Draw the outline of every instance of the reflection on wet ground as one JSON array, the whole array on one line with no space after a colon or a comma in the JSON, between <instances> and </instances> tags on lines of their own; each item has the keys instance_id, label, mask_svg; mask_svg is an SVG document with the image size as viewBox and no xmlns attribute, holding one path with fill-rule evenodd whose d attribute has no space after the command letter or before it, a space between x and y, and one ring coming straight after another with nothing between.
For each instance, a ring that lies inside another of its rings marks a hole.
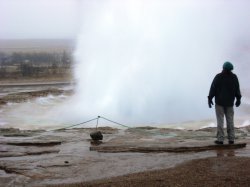
<instances>
[{"instance_id":1,"label":"reflection on wet ground","mask_svg":"<svg viewBox=\"0 0 250 187\"><path fill-rule=\"evenodd\" d=\"M237 156L235 154L235 150L217 150L216 149L217 157L222 157L227 156L228 157Z\"/></svg>"},{"instance_id":2,"label":"reflection on wet ground","mask_svg":"<svg viewBox=\"0 0 250 187\"><path fill-rule=\"evenodd\" d=\"M139 172L173 167L180 163L191 160L211 157L250 156L249 146L239 149L219 149L198 151L180 152L149 152L145 153L137 152L120 152L116 153L110 152L105 153L94 151L90 151L91 144L89 134L95 130L95 128L89 129L78 128L80 129L72 129L56 131L23 131L12 129L1 130L0 137L1 146L0 151L0 169L7 172L0 174L0 182L4 181L7 186L18 178L20 179L17 185L34 186L43 186L49 184L55 184L72 183L122 175ZM149 128L139 129L125 129L121 130L108 127L99 127L98 129L104 134L103 144L96 147L105 146L135 147L158 148L170 148L172 149L180 147L201 147L213 144L215 138L213 129L209 129L201 131L189 131L185 130ZM236 131L237 135L237 143L244 142L249 143L250 139L248 135L249 131L247 127ZM164 135L172 135L163 138ZM160 132L161 138L157 137Z\"/></svg>"}]
</instances>

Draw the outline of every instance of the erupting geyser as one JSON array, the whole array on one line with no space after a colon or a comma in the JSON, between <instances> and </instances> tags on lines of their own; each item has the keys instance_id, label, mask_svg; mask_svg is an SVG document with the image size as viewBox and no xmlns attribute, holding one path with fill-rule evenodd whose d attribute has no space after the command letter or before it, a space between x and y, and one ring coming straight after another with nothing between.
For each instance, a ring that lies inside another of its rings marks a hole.
<instances>
[{"instance_id":1,"label":"erupting geyser","mask_svg":"<svg viewBox=\"0 0 250 187\"><path fill-rule=\"evenodd\" d=\"M1 116L0 125L22 128L53 128L78 124L84 121L95 118L99 115L130 126L135 125L160 125L175 122L197 121L183 124L184 128L198 128L203 126L210 125L211 120L215 118L214 111L207 107L207 97L211 82L216 73L220 72L225 61L231 61L234 65L234 71L238 76L243 96L241 107L236 109L236 126L249 124L250 89L249 85L250 53L250 25L246 23L250 20L250 0L185 0L181 1L167 0L81 0L77 10L81 19L81 30L78 37L75 54L75 74L76 84L75 95L71 97L62 95L57 97L53 96L39 98L23 103L6 105L0 112ZM180 124L172 124L177 128ZM100 121L100 125L109 125L105 124Z\"/></svg>"},{"instance_id":2,"label":"erupting geyser","mask_svg":"<svg viewBox=\"0 0 250 187\"><path fill-rule=\"evenodd\" d=\"M82 26L75 54L76 62L75 72L77 83L77 92L72 105L74 117L84 119L99 115L107 116L131 124L164 123L188 120L195 120L207 118L213 114L207 107L206 98L210 84L215 73L219 72L224 61L228 60L234 62L236 74L243 65L238 55L241 47L245 45L243 39L250 35L244 29L250 30L240 20L249 20L250 16L247 10L250 4L246 1L185 1L139 0L133 1L109 0L107 1L82 1Z\"/></svg>"}]
</instances>

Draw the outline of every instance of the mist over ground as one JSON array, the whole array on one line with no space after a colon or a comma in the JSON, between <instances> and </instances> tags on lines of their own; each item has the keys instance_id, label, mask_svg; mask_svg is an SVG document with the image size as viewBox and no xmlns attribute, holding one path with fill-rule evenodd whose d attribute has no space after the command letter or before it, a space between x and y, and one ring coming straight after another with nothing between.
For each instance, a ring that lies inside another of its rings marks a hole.
<instances>
[{"instance_id":1,"label":"mist over ground","mask_svg":"<svg viewBox=\"0 0 250 187\"><path fill-rule=\"evenodd\" d=\"M173 1L119 1L82 1L82 25L75 54L76 61L75 72L77 83L77 92L72 102L72 109L74 116L88 117L102 115L132 124L144 123L164 123L193 120L207 119L214 115L214 111L208 109L206 99L212 80L216 74L220 72L225 61L230 61L236 66L234 71L238 76L243 90L248 88L247 81L249 76L246 70L249 68L249 27L245 22L250 19L249 2L245 1L185 1L181 3Z\"/></svg>"},{"instance_id":2,"label":"mist over ground","mask_svg":"<svg viewBox=\"0 0 250 187\"><path fill-rule=\"evenodd\" d=\"M14 22L0 33L0 37L18 38L37 37L44 33L34 24L36 20L42 20L50 16L57 14L47 25L44 37L54 38L56 33L65 30L57 37L65 36L74 32L80 28L74 55L75 64L74 75L76 81L75 96L46 97L23 103L6 105L0 112L3 117L0 121L0 125L28 128L52 128L75 124L94 118L100 115L127 125L158 125L183 122L191 128L210 125L215 119L214 109L209 109L207 105L207 95L214 76L222 70L222 66L225 61L231 61L235 67L234 71L239 77L243 97L241 107L235 109L236 125L250 125L249 115L250 107L249 69L250 49L250 27L247 23L250 19L249 2L245 0L214 0L206 1L190 0L180 1L146 0L126 1L118 0L90 1L86 0L69 2L60 4L60 11L50 12L60 1L51 5L49 1L39 1L40 4L33 3L29 4L32 11L25 11L23 6L17 6L21 1L14 0L10 2L16 6L12 11L17 9L24 14L22 28L29 30L32 34L21 29L16 29ZM64 24L59 24L65 28L55 27L57 18L64 12L74 12ZM37 7L48 10L45 17L41 14L32 16ZM2 12L5 16L0 18L8 22L12 14L7 10ZM181 124L172 124L174 128L185 125ZM70 22L74 17L78 17L76 21ZM100 123L106 126L106 121ZM67 23L71 23L72 28L66 29L71 26ZM8 28L13 32L7 32Z\"/></svg>"}]
</instances>

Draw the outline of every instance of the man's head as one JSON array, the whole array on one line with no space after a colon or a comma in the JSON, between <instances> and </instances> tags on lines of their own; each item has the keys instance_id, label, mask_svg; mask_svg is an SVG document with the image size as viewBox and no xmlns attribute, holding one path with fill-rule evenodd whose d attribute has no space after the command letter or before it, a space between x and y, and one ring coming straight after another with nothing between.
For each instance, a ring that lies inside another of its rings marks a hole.
<instances>
[{"instance_id":1,"label":"man's head","mask_svg":"<svg viewBox=\"0 0 250 187\"><path fill-rule=\"evenodd\" d=\"M232 71L234 68L232 64L233 63L227 62L226 61L223 65L223 70Z\"/></svg>"}]
</instances>

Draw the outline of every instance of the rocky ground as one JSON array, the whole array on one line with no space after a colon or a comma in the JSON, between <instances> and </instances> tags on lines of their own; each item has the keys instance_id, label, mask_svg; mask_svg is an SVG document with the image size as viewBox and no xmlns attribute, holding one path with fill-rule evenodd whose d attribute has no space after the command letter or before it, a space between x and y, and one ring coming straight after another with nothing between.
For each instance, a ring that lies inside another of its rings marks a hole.
<instances>
[{"instance_id":1,"label":"rocky ground","mask_svg":"<svg viewBox=\"0 0 250 187\"><path fill-rule=\"evenodd\" d=\"M97 127L103 133L103 142L93 142L90 137L90 133L95 132L96 128L86 128L51 130L50 131L40 130L22 130L15 128L0 128L0 186L36 186L136 186L249 186L250 182L249 171L250 173L250 126L248 126L236 129L236 144L219 146L213 144L216 133L216 128L208 128L197 130L182 130L162 128L147 127L127 128L118 129L109 127L111 124L106 123L107 127ZM9 93L0 97L0 107L9 102L23 102L33 98L49 95L71 94L73 90L50 89L27 91L18 91L13 93Z\"/></svg>"},{"instance_id":2,"label":"rocky ground","mask_svg":"<svg viewBox=\"0 0 250 187\"><path fill-rule=\"evenodd\" d=\"M101 145L92 144L89 134L97 129L90 128L64 129L52 131L34 130L34 131L9 128L10 129L0 129L0 184L3 186L143 186L186 186L188 180L188 186L199 186L204 183L208 186L218 186L214 184L229 184L235 186L234 184L248 184L249 180L246 169L250 163L249 161L250 150L249 146L244 147L242 143L249 143L250 127L241 128L236 130L237 144L233 146L214 146L213 143L216 129L211 128L195 131L154 128L147 127L124 129L118 129L107 127L98 127L104 137ZM202 150L196 149L203 148Z\"/></svg>"},{"instance_id":3,"label":"rocky ground","mask_svg":"<svg viewBox=\"0 0 250 187\"><path fill-rule=\"evenodd\" d=\"M44 90L20 92L9 94L2 97L0 97L0 106L3 105L7 104L8 102L12 102L17 103L24 102L30 99L32 99L38 97L43 97L49 95L49 94L54 95L59 95L63 93L66 94L70 94L73 92L70 90L66 91L58 89L48 89Z\"/></svg>"},{"instance_id":4,"label":"rocky ground","mask_svg":"<svg viewBox=\"0 0 250 187\"><path fill-rule=\"evenodd\" d=\"M0 107L10 102L13 103L18 103L25 102L30 99L33 99L39 97L43 97L49 95L59 95L64 94L68 95L73 93L73 87L70 89L65 90L64 88L67 86L69 87L74 84L69 82L71 81L60 81L62 80L56 81L43 81L41 80L37 82L32 82L32 78L31 80L24 80L13 82L10 81L6 82L2 80L0 80Z\"/></svg>"}]
</instances>

